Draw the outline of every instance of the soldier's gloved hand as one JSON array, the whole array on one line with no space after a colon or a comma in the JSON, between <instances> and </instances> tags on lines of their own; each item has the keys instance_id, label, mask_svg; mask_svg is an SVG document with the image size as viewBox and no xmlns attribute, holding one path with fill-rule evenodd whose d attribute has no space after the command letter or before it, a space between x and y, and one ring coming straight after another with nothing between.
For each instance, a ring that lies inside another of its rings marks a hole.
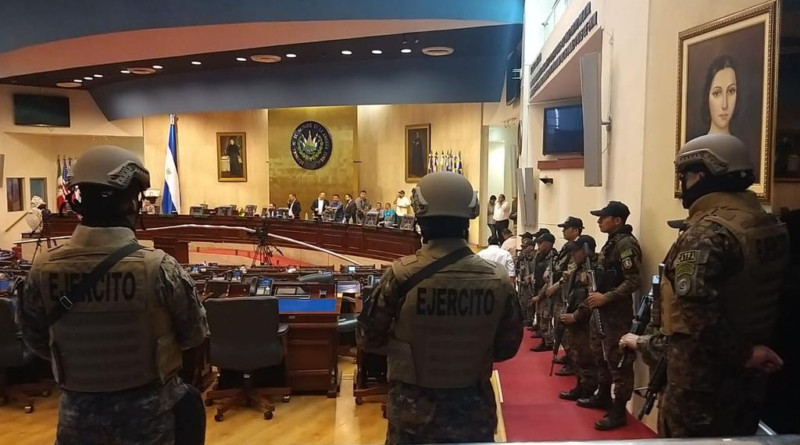
<instances>
[{"instance_id":1,"label":"soldier's gloved hand","mask_svg":"<svg viewBox=\"0 0 800 445\"><path fill-rule=\"evenodd\" d=\"M580 272L579 278L580 282L585 285L589 285L589 276L586 272L582 272L581 274Z\"/></svg>"},{"instance_id":2,"label":"soldier's gloved hand","mask_svg":"<svg viewBox=\"0 0 800 445\"><path fill-rule=\"evenodd\" d=\"M620 338L619 346L622 348L627 348L633 350L637 350L637 343L639 336L631 333L627 333Z\"/></svg>"},{"instance_id":3,"label":"soldier's gloved hand","mask_svg":"<svg viewBox=\"0 0 800 445\"><path fill-rule=\"evenodd\" d=\"M745 367L750 368L755 368L766 373L772 373L780 370L783 366L784 362L776 352L764 345L755 345L753 349L751 356L745 364Z\"/></svg>"},{"instance_id":4,"label":"soldier's gloved hand","mask_svg":"<svg viewBox=\"0 0 800 445\"><path fill-rule=\"evenodd\" d=\"M563 323L570 325L570 324L574 324L576 321L574 315L570 313L571 314L564 314L560 315L560 321Z\"/></svg>"},{"instance_id":5,"label":"soldier's gloved hand","mask_svg":"<svg viewBox=\"0 0 800 445\"><path fill-rule=\"evenodd\" d=\"M535 304L539 302L540 300L540 295L539 297L538 295L531 298L531 302Z\"/></svg>"},{"instance_id":6,"label":"soldier's gloved hand","mask_svg":"<svg viewBox=\"0 0 800 445\"><path fill-rule=\"evenodd\" d=\"M600 307L607 304L608 300L603 293L596 292L592 292L587 299L589 306L594 309L595 308Z\"/></svg>"},{"instance_id":7,"label":"soldier's gloved hand","mask_svg":"<svg viewBox=\"0 0 800 445\"><path fill-rule=\"evenodd\" d=\"M556 286L549 286L545 291L546 298L547 297L551 297L555 292L557 288Z\"/></svg>"}]
</instances>

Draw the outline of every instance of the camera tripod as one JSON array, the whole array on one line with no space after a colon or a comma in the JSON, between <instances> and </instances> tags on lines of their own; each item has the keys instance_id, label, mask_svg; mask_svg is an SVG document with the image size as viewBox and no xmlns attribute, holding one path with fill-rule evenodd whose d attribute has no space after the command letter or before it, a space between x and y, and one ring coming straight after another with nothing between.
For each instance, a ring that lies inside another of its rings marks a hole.
<instances>
[{"instance_id":1,"label":"camera tripod","mask_svg":"<svg viewBox=\"0 0 800 445\"><path fill-rule=\"evenodd\" d=\"M254 236L259 240L254 250L254 254L251 265L253 268L257 263L260 265L272 265L273 249L283 256L283 252L278 247L273 244L270 244L268 240L269 238L266 219L262 225L255 230Z\"/></svg>"}]
</instances>

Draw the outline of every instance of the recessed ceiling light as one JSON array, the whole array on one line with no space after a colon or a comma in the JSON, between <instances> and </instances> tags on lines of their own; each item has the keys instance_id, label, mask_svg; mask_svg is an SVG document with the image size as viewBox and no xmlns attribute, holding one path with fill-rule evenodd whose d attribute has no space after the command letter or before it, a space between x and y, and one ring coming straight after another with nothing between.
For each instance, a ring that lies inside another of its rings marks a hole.
<instances>
[{"instance_id":1,"label":"recessed ceiling light","mask_svg":"<svg viewBox=\"0 0 800 445\"><path fill-rule=\"evenodd\" d=\"M130 74L130 71L128 70L121 70L120 72L123 74Z\"/></svg>"},{"instance_id":2,"label":"recessed ceiling light","mask_svg":"<svg viewBox=\"0 0 800 445\"><path fill-rule=\"evenodd\" d=\"M191 64L194 65L198 66L202 64L200 61L191 61Z\"/></svg>"},{"instance_id":3,"label":"recessed ceiling light","mask_svg":"<svg viewBox=\"0 0 800 445\"><path fill-rule=\"evenodd\" d=\"M379 55L383 53L383 51L378 49L377 49L370 51L373 53L371 54Z\"/></svg>"},{"instance_id":4,"label":"recessed ceiling light","mask_svg":"<svg viewBox=\"0 0 800 445\"><path fill-rule=\"evenodd\" d=\"M296 54L292 53L287 53L286 56L288 58L296 58L297 56Z\"/></svg>"},{"instance_id":5,"label":"recessed ceiling light","mask_svg":"<svg viewBox=\"0 0 800 445\"><path fill-rule=\"evenodd\" d=\"M74 79L73 82L80 83L84 82L83 81L82 79Z\"/></svg>"},{"instance_id":6,"label":"recessed ceiling light","mask_svg":"<svg viewBox=\"0 0 800 445\"><path fill-rule=\"evenodd\" d=\"M56 86L63 88L76 88L81 86L81 84L77 82L60 82L56 83Z\"/></svg>"},{"instance_id":7,"label":"recessed ceiling light","mask_svg":"<svg viewBox=\"0 0 800 445\"><path fill-rule=\"evenodd\" d=\"M262 63L276 63L281 61L281 57L276 55L269 55L262 54L258 55L252 55L250 58L252 61Z\"/></svg>"},{"instance_id":8,"label":"recessed ceiling light","mask_svg":"<svg viewBox=\"0 0 800 445\"><path fill-rule=\"evenodd\" d=\"M148 67L130 67L127 69L130 73L138 75L147 75L155 73L156 71L155 69Z\"/></svg>"},{"instance_id":9,"label":"recessed ceiling light","mask_svg":"<svg viewBox=\"0 0 800 445\"><path fill-rule=\"evenodd\" d=\"M352 51L348 50L342 50L341 53L343 55L352 55Z\"/></svg>"},{"instance_id":10,"label":"recessed ceiling light","mask_svg":"<svg viewBox=\"0 0 800 445\"><path fill-rule=\"evenodd\" d=\"M154 65L151 67L157 70L163 69L163 66L159 65Z\"/></svg>"},{"instance_id":11,"label":"recessed ceiling light","mask_svg":"<svg viewBox=\"0 0 800 445\"><path fill-rule=\"evenodd\" d=\"M87 80L94 80L94 78L90 76L85 76L84 79Z\"/></svg>"},{"instance_id":12,"label":"recessed ceiling light","mask_svg":"<svg viewBox=\"0 0 800 445\"><path fill-rule=\"evenodd\" d=\"M401 53L406 54L408 54L412 52L412 50L408 48L403 48L402 50L401 48Z\"/></svg>"},{"instance_id":13,"label":"recessed ceiling light","mask_svg":"<svg viewBox=\"0 0 800 445\"><path fill-rule=\"evenodd\" d=\"M103 78L103 75L99 74L94 74L94 77L97 78Z\"/></svg>"},{"instance_id":14,"label":"recessed ceiling light","mask_svg":"<svg viewBox=\"0 0 800 445\"><path fill-rule=\"evenodd\" d=\"M246 62L247 60L246 58L242 57L238 57L237 56L236 61L242 62Z\"/></svg>"},{"instance_id":15,"label":"recessed ceiling light","mask_svg":"<svg viewBox=\"0 0 800 445\"><path fill-rule=\"evenodd\" d=\"M426 55L436 57L447 56L453 54L454 50L453 48L440 46L441 47L427 47L422 49L422 52Z\"/></svg>"}]
</instances>

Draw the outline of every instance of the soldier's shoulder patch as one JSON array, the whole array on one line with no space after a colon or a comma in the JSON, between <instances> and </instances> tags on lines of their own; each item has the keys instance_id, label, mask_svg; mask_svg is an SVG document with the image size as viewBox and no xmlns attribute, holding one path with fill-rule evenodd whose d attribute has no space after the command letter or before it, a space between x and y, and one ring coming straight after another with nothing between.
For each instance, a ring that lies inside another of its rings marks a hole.
<instances>
[{"instance_id":1,"label":"soldier's shoulder patch","mask_svg":"<svg viewBox=\"0 0 800 445\"><path fill-rule=\"evenodd\" d=\"M624 250L620 253L620 258L623 259L628 258L633 256L633 250L629 248Z\"/></svg>"},{"instance_id":2,"label":"soldier's shoulder patch","mask_svg":"<svg viewBox=\"0 0 800 445\"><path fill-rule=\"evenodd\" d=\"M677 275L675 281L676 284L675 287L676 294L679 296L687 296L692 287L692 275L684 273L683 274Z\"/></svg>"},{"instance_id":3,"label":"soldier's shoulder patch","mask_svg":"<svg viewBox=\"0 0 800 445\"><path fill-rule=\"evenodd\" d=\"M696 263L699 255L699 251L695 250L689 250L687 251L682 251L677 254L675 261L676 266L680 264L689 262Z\"/></svg>"},{"instance_id":4,"label":"soldier's shoulder patch","mask_svg":"<svg viewBox=\"0 0 800 445\"><path fill-rule=\"evenodd\" d=\"M633 266L633 262L630 256L623 258L622 263L622 268L625 270L630 270Z\"/></svg>"},{"instance_id":5,"label":"soldier's shoulder patch","mask_svg":"<svg viewBox=\"0 0 800 445\"><path fill-rule=\"evenodd\" d=\"M418 257L415 255L409 255L407 256L401 257L399 260L401 264L405 266L416 262L419 261Z\"/></svg>"}]
</instances>

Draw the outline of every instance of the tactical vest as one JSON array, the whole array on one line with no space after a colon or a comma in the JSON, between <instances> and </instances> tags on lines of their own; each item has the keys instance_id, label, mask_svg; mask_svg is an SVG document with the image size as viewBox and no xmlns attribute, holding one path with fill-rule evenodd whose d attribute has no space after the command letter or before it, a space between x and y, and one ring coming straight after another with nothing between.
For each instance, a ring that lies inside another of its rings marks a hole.
<instances>
[{"instance_id":1,"label":"tactical vest","mask_svg":"<svg viewBox=\"0 0 800 445\"><path fill-rule=\"evenodd\" d=\"M387 346L388 366L388 378L428 388L464 388L489 378L492 368L494 338L508 298L513 294L513 288L505 273L495 265L473 255L448 266L408 291L394 323L392 335ZM393 263L392 268L399 285L434 260L422 248L416 256L405 257Z\"/></svg>"},{"instance_id":2,"label":"tactical vest","mask_svg":"<svg viewBox=\"0 0 800 445\"><path fill-rule=\"evenodd\" d=\"M691 216L687 222L699 229L713 230L712 225L716 223L728 230L738 240L743 260L742 268L735 274L729 277L718 291L722 314L735 330L754 344L762 344L768 342L772 336L777 312L777 304L782 284L784 271L789 262L788 233L782 223L777 222L775 218L763 211L756 198L748 193L732 194L714 193L704 197L703 205L712 207ZM678 252L671 252L666 269L671 272L662 285L662 332L668 335L675 333L690 333L678 306L674 286L674 262ZM683 233L675 245L681 245Z\"/></svg>"},{"instance_id":3,"label":"tactical vest","mask_svg":"<svg viewBox=\"0 0 800 445\"><path fill-rule=\"evenodd\" d=\"M160 250L144 249L130 255L117 264L83 297L74 302L74 307L50 328L53 371L60 386L68 390L82 392L109 392L135 388L158 381L164 382L177 373L182 366L182 353L173 333L170 314L158 298L160 264L166 253ZM60 297L66 294L103 259L121 246L87 248L68 243L48 252L37 262L35 275L47 313L52 312Z\"/></svg>"}]
</instances>

